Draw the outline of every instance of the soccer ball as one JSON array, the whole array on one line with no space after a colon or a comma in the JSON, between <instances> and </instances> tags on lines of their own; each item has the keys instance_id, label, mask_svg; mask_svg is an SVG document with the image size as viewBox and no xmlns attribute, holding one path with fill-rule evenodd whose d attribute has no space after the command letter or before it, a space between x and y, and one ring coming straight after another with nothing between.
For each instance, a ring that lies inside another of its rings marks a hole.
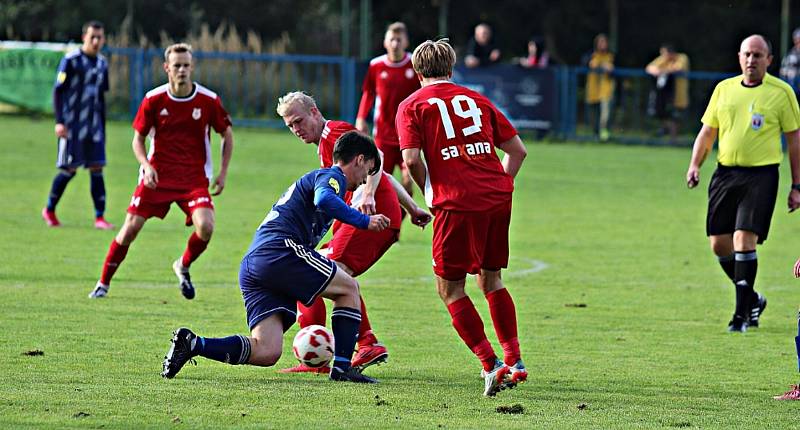
<instances>
[{"instance_id":1,"label":"soccer ball","mask_svg":"<svg viewBox=\"0 0 800 430\"><path fill-rule=\"evenodd\" d=\"M319 368L328 365L333 358L334 354L334 338L330 330L323 326L319 325L311 325L300 330L295 337L293 343L293 354L301 363L313 368Z\"/></svg>"}]
</instances>

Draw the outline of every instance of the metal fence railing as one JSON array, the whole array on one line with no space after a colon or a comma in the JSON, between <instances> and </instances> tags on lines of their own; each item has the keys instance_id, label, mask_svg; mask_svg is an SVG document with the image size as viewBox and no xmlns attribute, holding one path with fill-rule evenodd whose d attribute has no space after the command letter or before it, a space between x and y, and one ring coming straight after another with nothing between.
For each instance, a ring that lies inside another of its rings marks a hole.
<instances>
[{"instance_id":1,"label":"metal fence railing","mask_svg":"<svg viewBox=\"0 0 800 430\"><path fill-rule=\"evenodd\" d=\"M355 60L341 57L305 55L284 55L208 52L193 53L195 64L193 79L219 94L225 106L238 125L280 127L284 125L275 111L277 98L289 91L302 90L314 96L322 112L334 118L354 120L356 103ZM155 49L108 48L110 69L111 89L108 99L109 117L132 117L145 93L167 81L163 67L163 51Z\"/></svg>"},{"instance_id":2,"label":"metal fence railing","mask_svg":"<svg viewBox=\"0 0 800 430\"><path fill-rule=\"evenodd\" d=\"M275 112L277 98L289 91L303 90L314 96L326 117L354 121L362 78L367 65L351 58L313 55L282 55L210 52L195 52L194 79L218 93L237 125L265 127L282 127L283 123ZM548 130L539 130L537 134L563 139L591 140L596 138L589 107L585 102L585 81L590 69L583 67L557 66L548 70L526 70L510 65L501 65L494 69L472 70L458 67L458 78L468 84L471 79L489 92L488 97L497 103L507 100L545 104L543 112L550 112ZM676 141L658 133L661 121L648 115L648 100L655 81L641 69L616 68L612 74L616 84L611 105L610 128L611 140L628 143L685 145L690 142L699 127L699 120L716 83L732 75L712 72L690 72L684 75L689 81L689 106L676 118L680 135ZM148 90L166 82L161 49L107 48L110 66L111 90L108 97L109 118L131 118ZM518 117L519 128L524 129L530 124L542 123L539 118ZM528 105L523 116L541 109Z\"/></svg>"}]
</instances>

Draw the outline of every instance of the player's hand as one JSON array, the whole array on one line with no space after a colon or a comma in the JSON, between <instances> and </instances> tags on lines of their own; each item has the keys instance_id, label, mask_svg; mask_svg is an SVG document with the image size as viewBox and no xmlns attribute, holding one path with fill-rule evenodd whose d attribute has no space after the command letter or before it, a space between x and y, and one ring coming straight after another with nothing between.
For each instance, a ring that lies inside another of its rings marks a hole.
<instances>
[{"instance_id":1,"label":"player's hand","mask_svg":"<svg viewBox=\"0 0 800 430\"><path fill-rule=\"evenodd\" d=\"M55 135L60 138L66 138L67 136L67 129L65 125L61 123L57 123L55 126L54 131L55 131Z\"/></svg>"},{"instance_id":2,"label":"player's hand","mask_svg":"<svg viewBox=\"0 0 800 430\"><path fill-rule=\"evenodd\" d=\"M790 213L795 211L796 209L800 208L800 191L793 189L789 192L788 200L788 208Z\"/></svg>"},{"instance_id":3,"label":"player's hand","mask_svg":"<svg viewBox=\"0 0 800 430\"><path fill-rule=\"evenodd\" d=\"M214 179L211 188L211 195L214 196L221 194L225 186L226 175L220 172Z\"/></svg>"},{"instance_id":4,"label":"player's hand","mask_svg":"<svg viewBox=\"0 0 800 430\"><path fill-rule=\"evenodd\" d=\"M370 215L370 220L368 230L373 231L381 231L388 228L390 222L389 218L381 214Z\"/></svg>"},{"instance_id":5,"label":"player's hand","mask_svg":"<svg viewBox=\"0 0 800 430\"><path fill-rule=\"evenodd\" d=\"M424 229L425 226L431 222L433 218L431 214L420 208L416 207L414 211L408 215L410 215L411 222L415 225L420 227Z\"/></svg>"},{"instance_id":6,"label":"player's hand","mask_svg":"<svg viewBox=\"0 0 800 430\"><path fill-rule=\"evenodd\" d=\"M365 119L359 117L356 121L355 126L357 130L366 135L369 135L369 128L368 124Z\"/></svg>"},{"instance_id":7,"label":"player's hand","mask_svg":"<svg viewBox=\"0 0 800 430\"><path fill-rule=\"evenodd\" d=\"M143 178L143 182L144 186L151 189L155 189L157 185L158 181L158 175L155 169L148 163L147 165L143 166L144 172Z\"/></svg>"},{"instance_id":8,"label":"player's hand","mask_svg":"<svg viewBox=\"0 0 800 430\"><path fill-rule=\"evenodd\" d=\"M690 166L686 174L686 178L687 186L690 189L695 188L699 183L700 175L698 167Z\"/></svg>"},{"instance_id":9,"label":"player's hand","mask_svg":"<svg viewBox=\"0 0 800 430\"><path fill-rule=\"evenodd\" d=\"M356 209L360 212L367 215L374 215L376 212L376 205L375 201L374 196L363 193L361 200Z\"/></svg>"},{"instance_id":10,"label":"player's hand","mask_svg":"<svg viewBox=\"0 0 800 430\"><path fill-rule=\"evenodd\" d=\"M794 267L794 275L796 278L800 278L800 257L795 264Z\"/></svg>"}]
</instances>

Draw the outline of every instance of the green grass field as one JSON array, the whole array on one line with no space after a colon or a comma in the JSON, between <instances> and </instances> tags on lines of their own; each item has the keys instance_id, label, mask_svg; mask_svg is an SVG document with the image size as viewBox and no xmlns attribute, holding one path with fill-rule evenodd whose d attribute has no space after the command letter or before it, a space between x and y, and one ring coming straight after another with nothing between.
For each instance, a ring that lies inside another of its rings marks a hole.
<instances>
[{"instance_id":1,"label":"green grass field","mask_svg":"<svg viewBox=\"0 0 800 430\"><path fill-rule=\"evenodd\" d=\"M82 172L71 183L58 209L63 228L47 229L39 216L54 172L55 149L51 121L1 117L0 203L0 428L384 428L796 428L797 404L771 400L797 380L794 338L800 284L790 273L800 248L794 238L800 228L800 215L786 215L785 199L789 186L786 166L770 238L761 249L757 288L770 299L760 327L743 335L725 332L733 307L733 291L708 248L704 233L705 191L714 163L705 166L700 190L688 191L683 180L690 153L685 149L565 144L533 144L517 181L511 237L511 263L503 278L516 301L523 354L531 373L528 383L491 399L483 398L478 362L458 338L433 286L430 264L430 229L422 231L406 223L401 239L374 268L360 278L375 331L390 350L390 363L367 371L382 382L374 387L332 383L322 376L278 374L274 368L235 367L201 359L196 367L189 365L172 381L158 376L172 330L185 324L204 336L223 336L248 331L236 278L240 259L268 208L294 179L317 166L316 152L284 131L237 129L234 156L225 193L216 199L217 229L208 250L192 268L198 297L190 302L182 298L169 265L182 251L190 231L182 226L182 215L176 207L164 221L150 220L131 249L106 300L87 300L114 232L94 231L87 173ZM128 124L109 125L108 219L119 226L136 181L137 167L130 148L132 133ZM471 279L467 286L496 345L486 306ZM523 414L500 414L496 408L520 404ZM278 369L295 364L287 344ZM39 357L24 354L32 350L44 351ZM286 336L289 345L296 326Z\"/></svg>"}]
</instances>

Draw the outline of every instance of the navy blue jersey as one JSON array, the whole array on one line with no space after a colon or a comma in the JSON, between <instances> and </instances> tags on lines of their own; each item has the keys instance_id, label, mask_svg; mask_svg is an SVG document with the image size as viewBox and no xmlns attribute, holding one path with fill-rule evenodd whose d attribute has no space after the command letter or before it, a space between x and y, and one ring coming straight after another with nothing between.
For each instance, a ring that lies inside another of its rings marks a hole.
<instances>
[{"instance_id":1,"label":"navy blue jersey","mask_svg":"<svg viewBox=\"0 0 800 430\"><path fill-rule=\"evenodd\" d=\"M276 203L258 228L247 254L249 254L263 245L277 241L283 243L285 239L290 239L309 248L314 249L326 233L335 219L365 230L369 224L369 216L362 214L344 203L343 197L346 191L346 179L341 169L337 166L310 171L292 184Z\"/></svg>"},{"instance_id":2,"label":"navy blue jersey","mask_svg":"<svg viewBox=\"0 0 800 430\"><path fill-rule=\"evenodd\" d=\"M105 110L104 93L109 90L108 75L108 61L100 54L95 57L88 56L79 49L67 54L60 62L54 89L54 106L56 122L66 125L68 133L67 140L105 142Z\"/></svg>"}]
</instances>

